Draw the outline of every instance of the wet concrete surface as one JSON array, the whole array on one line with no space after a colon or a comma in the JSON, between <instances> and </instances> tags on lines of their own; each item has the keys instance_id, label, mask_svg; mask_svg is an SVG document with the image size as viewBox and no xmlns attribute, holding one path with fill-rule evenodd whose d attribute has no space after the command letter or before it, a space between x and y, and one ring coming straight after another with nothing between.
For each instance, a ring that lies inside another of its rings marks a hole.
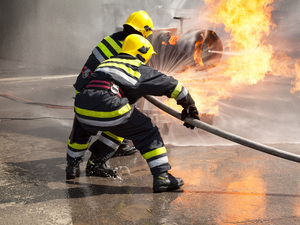
<instances>
[{"instance_id":1,"label":"wet concrete surface","mask_svg":"<svg viewBox=\"0 0 300 225\"><path fill-rule=\"evenodd\" d=\"M86 177L84 171L89 152L81 166L81 177L65 182L65 158L67 141L73 120L72 99L74 92L72 86L75 76L56 76L12 77L0 78L0 89L2 94L0 98L0 155L0 224L150 224L300 224L300 164L262 153L239 145L181 146L168 145L169 160L172 166L171 174L183 178L185 184L180 191L157 193L152 193L152 177L144 160L140 154L110 159L109 166L118 168L120 177L112 178ZM299 144L285 144L277 143L273 147L299 154Z\"/></svg>"}]
</instances>

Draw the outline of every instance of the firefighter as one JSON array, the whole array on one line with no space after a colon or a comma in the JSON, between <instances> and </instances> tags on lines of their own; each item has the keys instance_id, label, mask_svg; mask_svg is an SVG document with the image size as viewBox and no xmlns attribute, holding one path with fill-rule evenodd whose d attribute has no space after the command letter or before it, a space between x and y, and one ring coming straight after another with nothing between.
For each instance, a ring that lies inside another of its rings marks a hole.
<instances>
[{"instance_id":1,"label":"firefighter","mask_svg":"<svg viewBox=\"0 0 300 225\"><path fill-rule=\"evenodd\" d=\"M156 70L146 64L152 55L156 54L150 42L140 35L135 34L131 34L124 41L120 54L101 63L90 77L89 82L84 90L76 95L74 106L75 115L78 121L74 138L75 142L84 145L88 145L90 136L95 134L100 131L107 131L110 133L106 137L111 148L105 148L105 154L98 152L103 160L103 165L113 155L116 150L118 145L123 142L121 137L129 138L140 152L147 163L153 176L153 192L162 192L180 188L183 184L183 179L172 176L168 171L171 167L168 160L167 151L158 129L151 119L134 107L134 104L142 97L146 95L165 96L175 99L179 105L183 106L183 120L188 116L199 119L198 112L194 101L188 91L179 81ZM194 127L184 123L189 129Z\"/></svg>"},{"instance_id":2,"label":"firefighter","mask_svg":"<svg viewBox=\"0 0 300 225\"><path fill-rule=\"evenodd\" d=\"M153 22L149 15L144 11L137 11L130 15L123 26L124 27L123 31L117 32L104 38L93 50L85 64L74 85L76 94L82 91L87 85L90 76L99 65L105 60L120 53L124 39L130 34L138 34L147 38L152 32L153 28ZM103 159L96 157L97 151L101 151L102 148L107 148L109 144L110 139L117 143L121 140L119 139L114 140L114 136L107 132L103 132L98 140L89 147L89 143L82 145L80 139L78 142L74 142L70 136L69 140L67 158L68 164L66 170L66 175L67 179L74 179L75 177L80 175L79 164L82 158L84 151L88 149L92 152L91 156L87 163L86 172L87 175L100 176L105 176L114 172L111 169L101 163ZM128 145L128 140L124 139L122 143L114 154L113 157L125 155L130 155L135 153L138 151L135 147ZM73 135L74 135L76 124L76 119L74 119L74 124Z\"/></svg>"}]
</instances>

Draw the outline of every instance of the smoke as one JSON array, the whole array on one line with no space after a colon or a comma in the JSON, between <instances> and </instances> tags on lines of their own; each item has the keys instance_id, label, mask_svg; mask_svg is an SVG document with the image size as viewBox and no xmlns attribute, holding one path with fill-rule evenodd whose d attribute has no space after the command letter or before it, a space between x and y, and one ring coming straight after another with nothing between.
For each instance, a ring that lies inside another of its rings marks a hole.
<instances>
[{"instance_id":1,"label":"smoke","mask_svg":"<svg viewBox=\"0 0 300 225\"><path fill-rule=\"evenodd\" d=\"M157 0L151 1L146 1L132 0L128 1L114 0L90 0L86 1L76 0L64 0L66 1L54 0L49 1L43 0L30 0L21 2L17 0L2 0L0 3L0 12L1 16L0 25L1 30L0 51L1 66L2 70L10 70L19 71L22 73L26 70L37 73L57 74L58 73L68 74L78 73L87 59L94 47L106 36L116 32L118 28L122 26L130 14L135 11L144 10L148 12L156 26L166 27L170 22L178 7L182 7L186 1Z\"/></svg>"},{"instance_id":2,"label":"smoke","mask_svg":"<svg viewBox=\"0 0 300 225\"><path fill-rule=\"evenodd\" d=\"M275 50L287 52L291 57L296 58L300 58L300 42L299 44L300 31L298 28L300 24L300 18L299 14L300 6L300 2L297 0L292 0L290 1L279 1L275 3L274 2L273 20L276 26L271 33L272 38L271 42Z\"/></svg>"}]
</instances>

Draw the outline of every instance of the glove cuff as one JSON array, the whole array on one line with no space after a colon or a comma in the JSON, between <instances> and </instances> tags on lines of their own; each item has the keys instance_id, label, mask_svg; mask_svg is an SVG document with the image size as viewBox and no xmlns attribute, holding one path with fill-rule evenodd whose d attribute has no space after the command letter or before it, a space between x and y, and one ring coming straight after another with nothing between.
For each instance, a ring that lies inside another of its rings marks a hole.
<instances>
[{"instance_id":1,"label":"glove cuff","mask_svg":"<svg viewBox=\"0 0 300 225\"><path fill-rule=\"evenodd\" d=\"M187 95L187 96L182 99L181 98L178 102L177 100L177 104L183 106L181 107L186 108L191 105L195 105L195 103L193 99L190 94L189 92Z\"/></svg>"}]
</instances>

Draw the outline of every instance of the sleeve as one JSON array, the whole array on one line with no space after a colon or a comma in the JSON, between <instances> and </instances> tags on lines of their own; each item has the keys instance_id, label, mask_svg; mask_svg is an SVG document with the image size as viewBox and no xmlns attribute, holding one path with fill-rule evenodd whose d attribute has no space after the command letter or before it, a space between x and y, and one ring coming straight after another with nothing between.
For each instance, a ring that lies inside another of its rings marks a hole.
<instances>
[{"instance_id":1,"label":"sleeve","mask_svg":"<svg viewBox=\"0 0 300 225\"><path fill-rule=\"evenodd\" d=\"M138 88L141 96L147 95L160 96L166 96L170 98L174 98L177 102L185 98L188 94L188 90L176 79L171 76L168 76L153 68L145 65L141 65L139 69L141 74L140 83Z\"/></svg>"}]
</instances>

